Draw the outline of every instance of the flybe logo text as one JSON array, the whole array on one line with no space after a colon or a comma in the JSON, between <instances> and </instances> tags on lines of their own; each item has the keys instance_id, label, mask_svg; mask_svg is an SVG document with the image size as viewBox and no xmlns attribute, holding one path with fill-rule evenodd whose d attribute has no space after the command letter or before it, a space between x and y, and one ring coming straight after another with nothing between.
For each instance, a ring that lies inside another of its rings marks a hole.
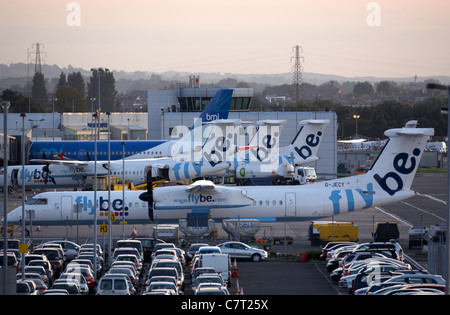
<instances>
[{"instance_id":1,"label":"flybe logo text","mask_svg":"<svg viewBox=\"0 0 450 315\"><path fill-rule=\"evenodd\" d=\"M224 197L218 198L214 198L214 197L210 195L206 195L200 194L198 196L193 194L188 194L188 198L187 201L195 204L202 203L207 203L222 202L226 201L226 198Z\"/></svg>"},{"instance_id":2,"label":"flybe logo text","mask_svg":"<svg viewBox=\"0 0 450 315\"><path fill-rule=\"evenodd\" d=\"M309 134L306 138L306 144L300 147L301 148L296 147L294 148L298 155L302 158L306 160L307 158L311 157L312 153L312 149L310 148L314 148L317 147L320 142L320 137L322 136L322 132L320 130L317 134L317 136L313 134Z\"/></svg>"},{"instance_id":3,"label":"flybe logo text","mask_svg":"<svg viewBox=\"0 0 450 315\"><path fill-rule=\"evenodd\" d=\"M400 153L396 155L393 161L393 165L395 172L392 171L387 173L382 177L378 174L374 174L374 178L381 188L385 191L392 196L397 192L403 189L404 182L402 181L404 180L399 173L403 175L407 175L412 173L416 169L417 163L416 159L421 153L420 149L416 148L412 151L414 156L410 157L408 153Z\"/></svg>"},{"instance_id":4,"label":"flybe logo text","mask_svg":"<svg viewBox=\"0 0 450 315\"><path fill-rule=\"evenodd\" d=\"M82 206L81 210L86 212L90 209L89 215L93 215L94 213L94 205L93 200L90 199L86 196L79 196L75 199L75 203ZM110 210L118 211L122 211L123 209L123 203L122 199L116 199L111 201L111 205L112 209ZM108 199L106 199L101 196L100 195L98 202L99 210L102 211L108 211ZM125 207L125 215L127 215L127 213L128 207Z\"/></svg>"}]
</instances>

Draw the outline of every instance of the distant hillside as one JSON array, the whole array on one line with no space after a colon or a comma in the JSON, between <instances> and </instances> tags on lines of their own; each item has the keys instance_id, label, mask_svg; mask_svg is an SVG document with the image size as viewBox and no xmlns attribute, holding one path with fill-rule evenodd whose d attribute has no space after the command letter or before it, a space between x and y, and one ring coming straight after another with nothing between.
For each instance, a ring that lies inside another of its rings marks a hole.
<instances>
[{"instance_id":1,"label":"distant hillside","mask_svg":"<svg viewBox=\"0 0 450 315\"><path fill-rule=\"evenodd\" d=\"M200 77L200 84L209 85L217 83L222 80L232 78L238 81L261 85L271 85L273 86L292 83L293 73L269 74L246 74L218 73L213 72L209 73L194 73ZM165 82L163 87L167 87L167 82L172 83L187 83L192 73L171 71L159 73L144 71L127 72L120 70L109 69L114 72L114 76L116 80L116 88L119 93L126 93L130 86L134 85L132 81L145 80L150 80L155 75ZM11 65L0 64L0 90L15 86L23 88L26 85L28 72L32 78L34 71L34 66L21 63L9 64ZM302 74L303 82L318 85L331 81L335 81L342 83L347 81L354 82L362 81L377 82L382 80L386 80L398 82L414 82L414 77L398 78L368 77L346 77L328 74L320 74L306 72ZM86 80L91 74L90 70L70 66L62 68L56 65L42 65L42 70L46 79L51 80L59 77L61 72L68 73L80 71ZM443 84L450 84L450 76L428 76L426 77L418 77L416 81L421 82L431 79L437 80ZM145 89L149 84L140 85Z\"/></svg>"}]
</instances>

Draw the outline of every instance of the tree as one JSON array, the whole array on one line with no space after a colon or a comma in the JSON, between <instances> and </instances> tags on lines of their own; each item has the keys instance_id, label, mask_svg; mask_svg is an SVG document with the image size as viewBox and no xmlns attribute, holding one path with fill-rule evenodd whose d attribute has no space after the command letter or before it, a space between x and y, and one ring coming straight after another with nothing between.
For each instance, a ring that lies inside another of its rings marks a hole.
<instances>
[{"instance_id":1,"label":"tree","mask_svg":"<svg viewBox=\"0 0 450 315\"><path fill-rule=\"evenodd\" d=\"M41 104L44 109L45 113L47 111L46 109L48 106L48 96L45 81L44 75L40 72L36 72L33 78L32 91L32 98Z\"/></svg>"},{"instance_id":2,"label":"tree","mask_svg":"<svg viewBox=\"0 0 450 315\"><path fill-rule=\"evenodd\" d=\"M102 112L110 112L118 110L120 103L116 98L117 94L115 87L115 79L113 73L108 71L102 71L94 70L87 85L87 94L86 103L90 103L91 98L96 98L96 103L97 105L99 100L98 91L98 84L99 72L100 74L100 104ZM94 110L99 105L95 106Z\"/></svg>"},{"instance_id":3,"label":"tree","mask_svg":"<svg viewBox=\"0 0 450 315\"><path fill-rule=\"evenodd\" d=\"M363 82L359 82L355 85L353 89L353 93L356 95L372 95L374 91L371 83L367 81Z\"/></svg>"},{"instance_id":4,"label":"tree","mask_svg":"<svg viewBox=\"0 0 450 315\"><path fill-rule=\"evenodd\" d=\"M74 88L81 94L84 99L86 95L86 85L82 76L80 72L72 72L74 73L68 75L67 80L67 84L73 88Z\"/></svg>"},{"instance_id":5,"label":"tree","mask_svg":"<svg viewBox=\"0 0 450 315\"><path fill-rule=\"evenodd\" d=\"M61 87L55 92L54 97L58 100L55 103L55 111L60 112L87 112L86 104L84 98L79 91L74 88L70 86L66 85Z\"/></svg>"},{"instance_id":6,"label":"tree","mask_svg":"<svg viewBox=\"0 0 450 315\"><path fill-rule=\"evenodd\" d=\"M58 83L56 87L57 90L62 87L66 85L67 85L66 75L62 72L61 72Z\"/></svg>"},{"instance_id":7,"label":"tree","mask_svg":"<svg viewBox=\"0 0 450 315\"><path fill-rule=\"evenodd\" d=\"M10 102L11 108L8 110L13 113L32 112L43 112L47 111L42 107L42 105L33 99L31 99L23 94L16 91L9 89L5 89L2 94L2 99Z\"/></svg>"}]
</instances>

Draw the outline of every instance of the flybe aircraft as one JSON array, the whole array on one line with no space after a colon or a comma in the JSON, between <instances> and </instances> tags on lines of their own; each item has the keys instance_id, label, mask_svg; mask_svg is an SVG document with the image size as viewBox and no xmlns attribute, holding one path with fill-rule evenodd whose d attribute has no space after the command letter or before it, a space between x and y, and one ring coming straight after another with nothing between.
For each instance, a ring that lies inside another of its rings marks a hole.
<instances>
[{"instance_id":1,"label":"flybe aircraft","mask_svg":"<svg viewBox=\"0 0 450 315\"><path fill-rule=\"evenodd\" d=\"M184 219L189 215L208 215L215 220L230 218L254 218L264 220L307 220L331 216L370 208L400 201L414 196L414 192L410 189L420 160L428 139L435 131L431 128L400 128L385 131L389 140L370 170L364 174L314 183L307 185L228 187L216 185L209 181L199 181L187 186L160 187L154 190L150 188L147 192L131 191L126 192L125 200L122 199L122 192L111 191L111 203L106 192L98 192L97 219L107 220L109 211L133 224L170 221ZM80 224L94 224L94 207L93 192L46 192L35 196L25 204L26 222L31 214L33 224L46 225L55 225L76 224L77 214ZM8 222L13 225L21 222L22 208L18 207L8 214Z\"/></svg>"},{"instance_id":2,"label":"flybe aircraft","mask_svg":"<svg viewBox=\"0 0 450 315\"><path fill-rule=\"evenodd\" d=\"M50 158L64 153L64 158L82 161L93 160L93 156L95 151L95 141L35 141L30 147L28 156L29 160ZM125 141L125 147L123 147L121 140L110 141L110 152L111 160L123 159L123 149L125 152L125 159L130 157L139 158L170 157L171 145L177 140L133 140ZM233 89L219 89L199 117L202 123L220 119L227 119L231 102ZM98 160L108 160L108 141L97 141L97 156Z\"/></svg>"},{"instance_id":3,"label":"flybe aircraft","mask_svg":"<svg viewBox=\"0 0 450 315\"><path fill-rule=\"evenodd\" d=\"M279 124L275 121L261 121L257 134L258 141L259 145L251 145L256 143L252 140L247 150L242 152L248 156L245 160L238 161L235 157L232 162L231 167L234 172L237 180L248 178L253 178L270 177L274 178L279 177L292 177L295 166L307 164L319 160L317 154L326 125L329 124L329 120L304 120L300 122L300 128L290 145L285 147L278 147L279 139L279 135L278 128L272 129ZM262 128L269 125L269 128Z\"/></svg>"},{"instance_id":4,"label":"flybe aircraft","mask_svg":"<svg viewBox=\"0 0 450 315\"><path fill-rule=\"evenodd\" d=\"M25 186L29 189L46 189L50 183L52 188L66 188L83 187L88 188L92 186L92 181L86 181L87 176L94 176L94 168L87 170L88 161L94 159L95 145L94 141L45 141L33 143L29 151L29 157L33 159L33 164L25 166ZM149 141L126 141L124 149L121 141L110 141L111 160L123 159L123 149L127 159L145 159L159 157L159 165L164 164L164 174L169 166L166 162L162 162L161 157L171 157L172 147L178 140L165 141L161 140L151 140ZM219 119L227 119L232 96L233 89L221 89L215 95L196 121L201 128L204 123ZM23 178L22 166L8 166L8 190L13 191L22 186ZM141 178L145 181L144 169L139 162L133 162L133 169L126 169L126 174L130 181ZM97 161L108 160L108 141L97 141ZM180 168L184 173L199 174L199 168L198 164L171 165L175 168L173 178L177 178L176 167ZM61 165L55 166L55 174L51 175L49 171L49 164L64 160L66 167ZM112 168L118 176L120 163L113 163ZM3 185L4 169L0 169L0 189ZM100 167L98 175L105 175L106 167ZM106 162L100 164L106 166Z\"/></svg>"}]
</instances>

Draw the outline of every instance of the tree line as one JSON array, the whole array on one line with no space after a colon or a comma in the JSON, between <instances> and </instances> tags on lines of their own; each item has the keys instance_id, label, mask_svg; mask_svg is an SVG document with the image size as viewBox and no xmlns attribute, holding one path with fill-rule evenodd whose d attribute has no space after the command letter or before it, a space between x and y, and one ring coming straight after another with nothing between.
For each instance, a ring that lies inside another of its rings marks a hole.
<instances>
[{"instance_id":1,"label":"tree line","mask_svg":"<svg viewBox=\"0 0 450 315\"><path fill-rule=\"evenodd\" d=\"M2 99L11 103L10 112L18 113L23 112L59 112L90 112L95 111L98 107L99 92L98 87L99 75L100 77L100 101L101 111L106 112L118 111L120 107L120 102L117 97L117 92L115 86L115 80L113 72L93 70L88 82L86 82L80 72L74 72L67 74L61 72L55 92L50 97L46 87L46 80L44 76L41 72L37 72L33 75L31 90L31 97L17 91L10 89L3 90Z\"/></svg>"}]
</instances>

